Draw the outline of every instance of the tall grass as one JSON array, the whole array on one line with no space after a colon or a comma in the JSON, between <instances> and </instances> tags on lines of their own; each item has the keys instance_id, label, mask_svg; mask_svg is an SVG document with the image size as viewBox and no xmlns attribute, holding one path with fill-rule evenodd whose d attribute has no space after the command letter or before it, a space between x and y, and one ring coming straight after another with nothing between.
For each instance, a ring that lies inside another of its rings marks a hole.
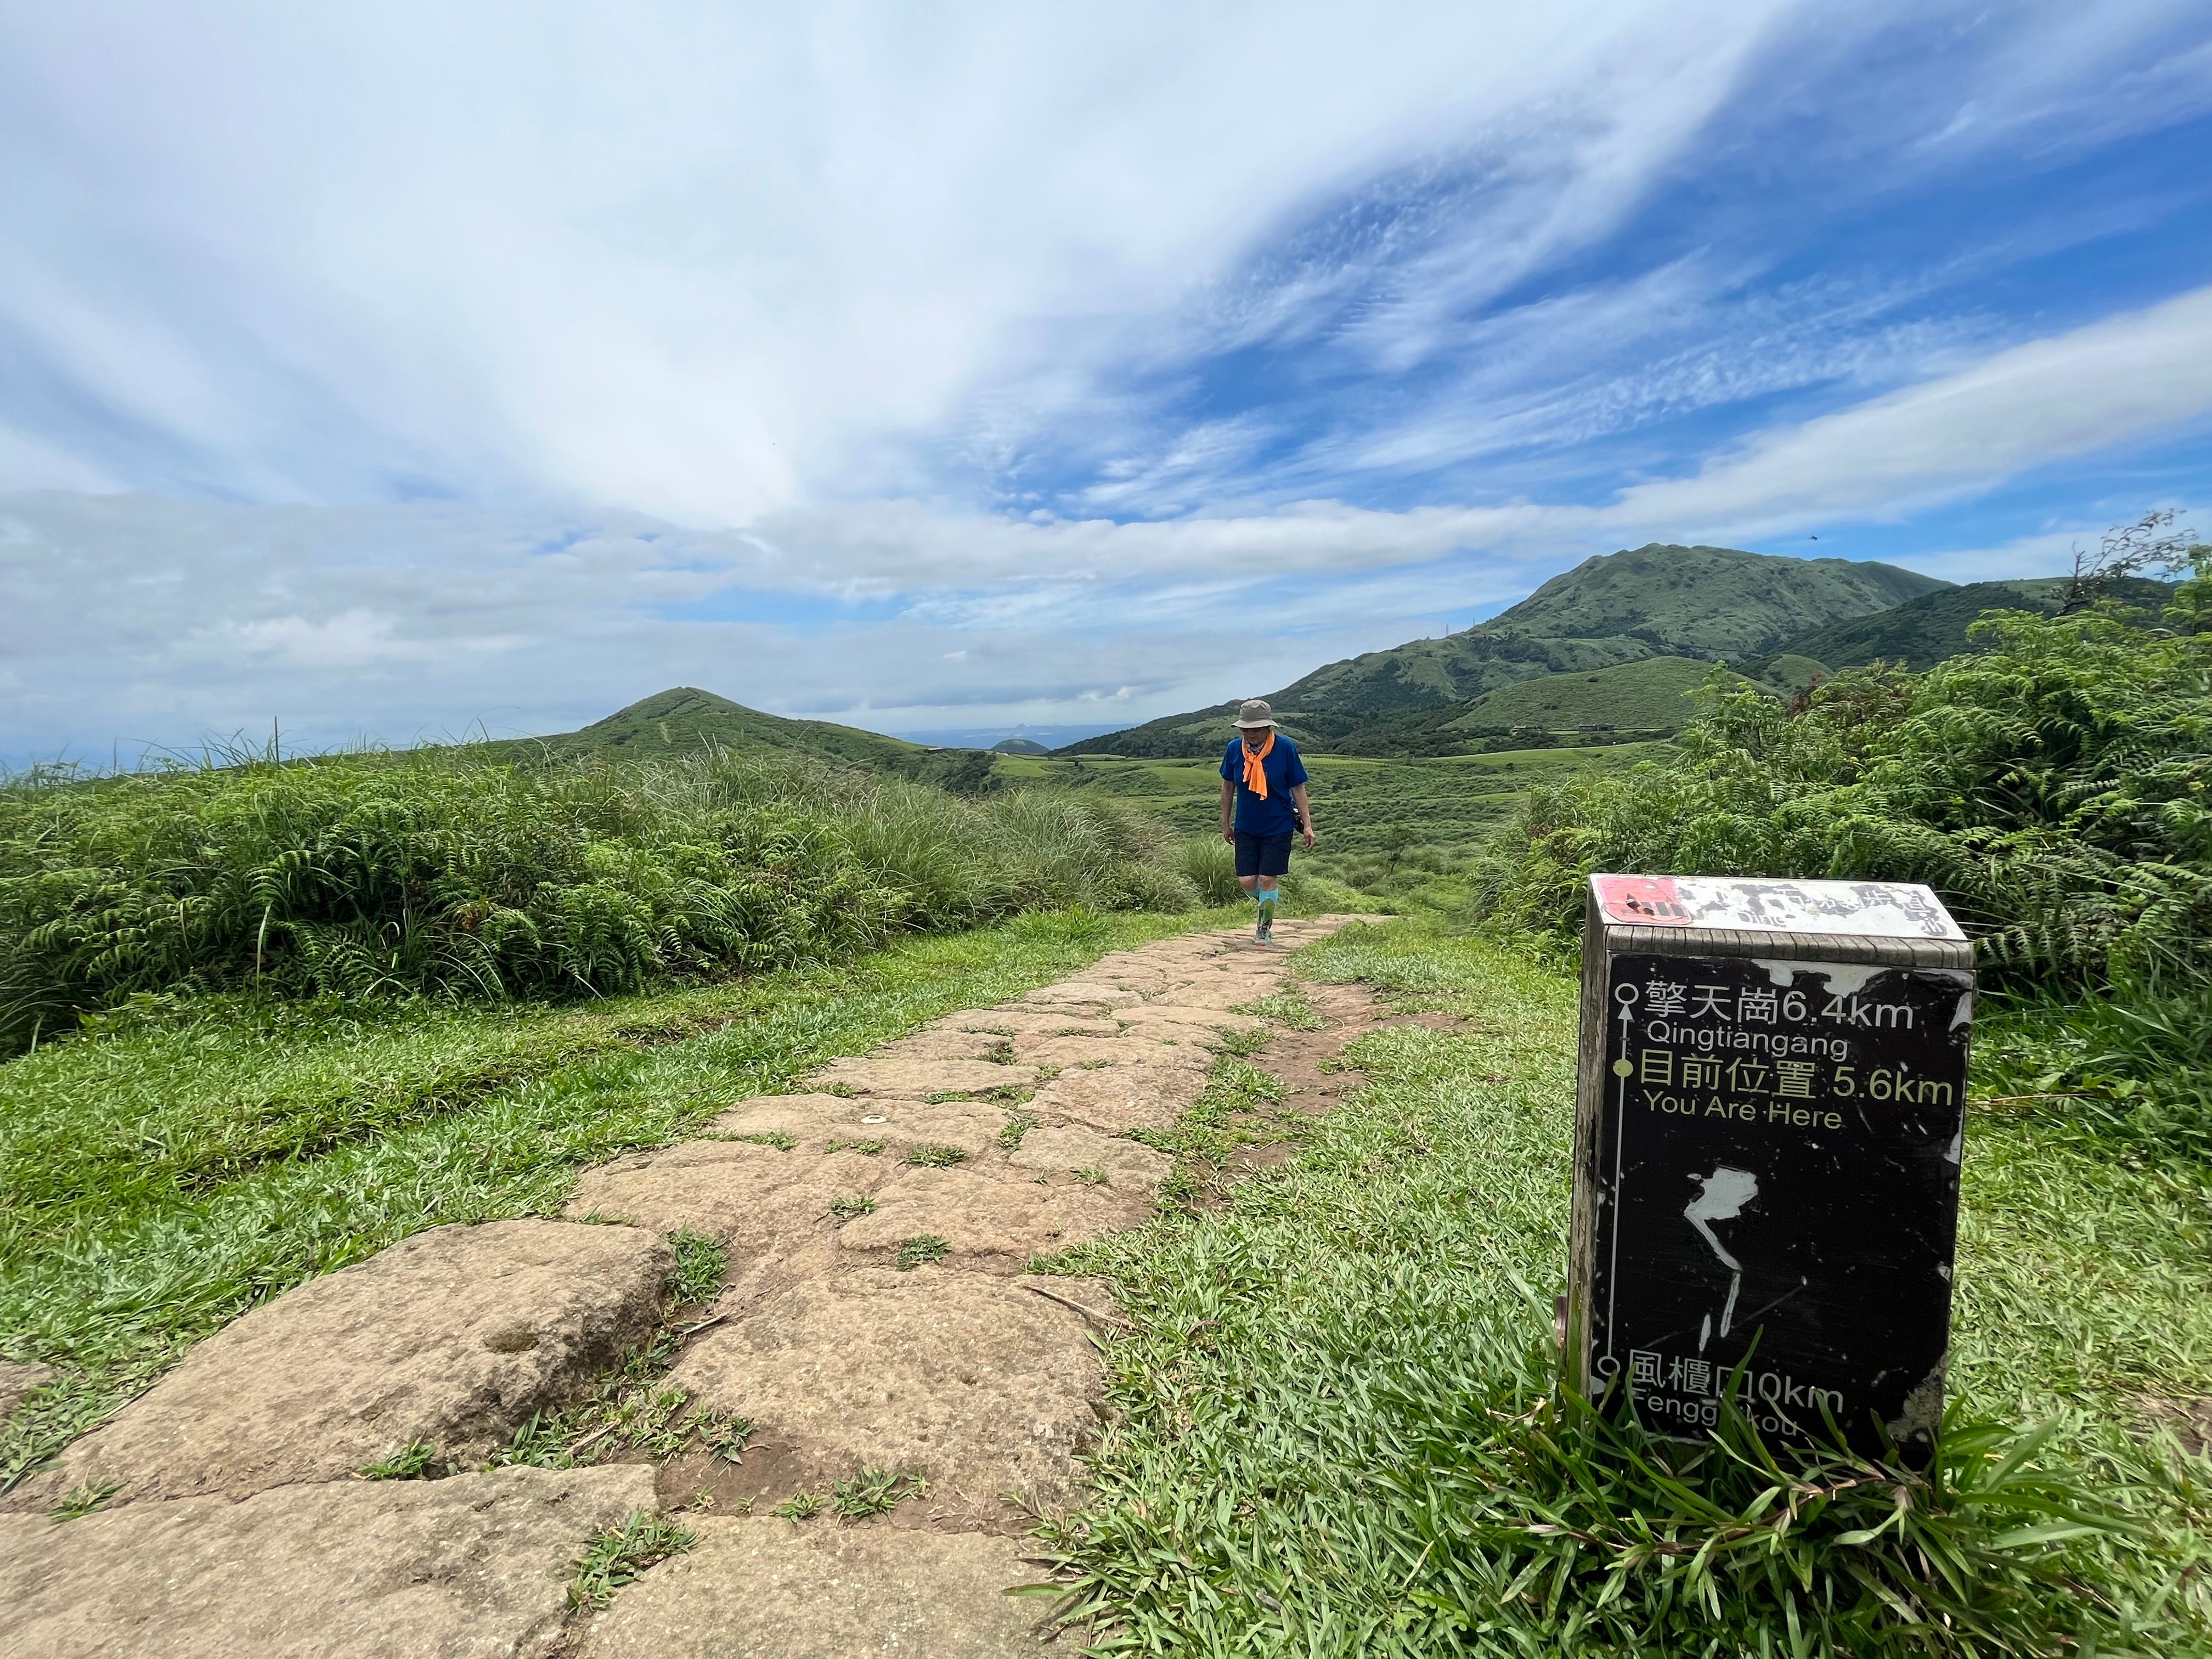
<instances>
[{"instance_id":1,"label":"tall grass","mask_svg":"<svg viewBox=\"0 0 2212 1659\"><path fill-rule=\"evenodd\" d=\"M68 783L30 777L0 789L0 1049L21 1048L135 995L243 989L281 995L425 994L494 1000L611 994L665 981L845 957L899 933L969 927L1030 908L1188 908L1199 900L1168 833L1131 807L1095 797L1032 793L977 800L793 758L712 753L691 758L521 768L450 750L191 768Z\"/></svg>"}]
</instances>

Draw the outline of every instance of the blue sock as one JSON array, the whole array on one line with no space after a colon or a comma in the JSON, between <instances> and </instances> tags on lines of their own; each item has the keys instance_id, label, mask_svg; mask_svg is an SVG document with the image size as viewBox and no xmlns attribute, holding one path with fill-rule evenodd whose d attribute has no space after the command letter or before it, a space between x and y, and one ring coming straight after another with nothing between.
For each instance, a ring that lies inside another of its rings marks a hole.
<instances>
[{"instance_id":1,"label":"blue sock","mask_svg":"<svg viewBox=\"0 0 2212 1659\"><path fill-rule=\"evenodd\" d=\"M1267 889L1256 889L1255 895L1256 902L1263 905L1275 902L1278 896L1279 890Z\"/></svg>"}]
</instances>

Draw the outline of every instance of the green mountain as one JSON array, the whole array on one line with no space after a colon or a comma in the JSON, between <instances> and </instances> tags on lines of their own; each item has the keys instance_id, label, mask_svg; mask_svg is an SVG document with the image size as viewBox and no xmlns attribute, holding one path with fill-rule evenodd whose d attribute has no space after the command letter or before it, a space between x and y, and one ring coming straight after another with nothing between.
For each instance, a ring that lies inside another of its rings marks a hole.
<instances>
[{"instance_id":1,"label":"green mountain","mask_svg":"<svg viewBox=\"0 0 2212 1659\"><path fill-rule=\"evenodd\" d=\"M1832 672L1880 660L1900 662L1918 672L1948 658L1978 648L1968 636L1968 628L1987 611L2008 609L2055 614L2063 601L2066 579L2052 578L1973 583L1925 593L1885 611L1821 627L1790 641L1784 649L1796 656L1811 659ZM2137 577L2116 585L2111 596L2155 616L2172 593L2169 585Z\"/></svg>"},{"instance_id":2,"label":"green mountain","mask_svg":"<svg viewBox=\"0 0 2212 1659\"><path fill-rule=\"evenodd\" d=\"M776 717L695 688L678 687L647 697L580 730L540 738L504 740L489 747L543 751L564 757L615 751L628 755L689 752L719 747L738 750L764 749L795 750L862 766L903 771L927 752L920 744L836 724Z\"/></svg>"},{"instance_id":3,"label":"green mountain","mask_svg":"<svg viewBox=\"0 0 2212 1659\"><path fill-rule=\"evenodd\" d=\"M1046 745L1030 738L1013 737L1002 739L991 746L991 752L1003 754L1039 757L1050 755L1052 750Z\"/></svg>"},{"instance_id":4,"label":"green mountain","mask_svg":"<svg viewBox=\"0 0 2212 1659\"><path fill-rule=\"evenodd\" d=\"M982 793L994 788L992 754L981 750L940 750L835 723L777 717L695 688L678 687L651 696L580 730L539 738L498 740L480 746L502 757L524 761L617 753L631 756L694 753L717 747L737 750L780 750L934 784L963 793Z\"/></svg>"},{"instance_id":5,"label":"green mountain","mask_svg":"<svg viewBox=\"0 0 2212 1659\"><path fill-rule=\"evenodd\" d=\"M1270 696L1285 730L1300 744L1344 753L1441 753L1468 747L1466 732L1442 735L1473 700L1510 684L1557 675L1585 676L1659 657L1735 661L1776 653L1802 633L1887 610L1948 585L1895 567L1832 559L1805 560L1721 548L1653 545L1588 559L1497 617L1447 638L1422 640L1326 665ZM1057 751L1166 757L1208 753L1226 742L1230 702L1083 741Z\"/></svg>"}]
</instances>

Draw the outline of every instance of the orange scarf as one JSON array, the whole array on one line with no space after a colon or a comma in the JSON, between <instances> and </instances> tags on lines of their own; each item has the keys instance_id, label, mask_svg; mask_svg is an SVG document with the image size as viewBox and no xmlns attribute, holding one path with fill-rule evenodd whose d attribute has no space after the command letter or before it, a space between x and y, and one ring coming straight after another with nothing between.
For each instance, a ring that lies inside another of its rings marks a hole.
<instances>
[{"instance_id":1,"label":"orange scarf","mask_svg":"<svg viewBox=\"0 0 2212 1659\"><path fill-rule=\"evenodd\" d=\"M1274 745L1276 732L1271 728L1264 743L1255 750L1240 742L1243 751L1244 787L1260 799L1266 799L1268 794L1267 782L1262 763Z\"/></svg>"}]
</instances>

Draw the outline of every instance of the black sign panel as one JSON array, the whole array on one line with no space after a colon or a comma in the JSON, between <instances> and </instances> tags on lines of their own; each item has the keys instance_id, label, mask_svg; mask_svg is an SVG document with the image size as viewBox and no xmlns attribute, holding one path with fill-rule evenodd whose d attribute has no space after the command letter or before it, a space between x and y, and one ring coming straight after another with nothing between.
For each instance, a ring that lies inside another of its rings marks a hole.
<instances>
[{"instance_id":1,"label":"black sign panel","mask_svg":"<svg viewBox=\"0 0 2212 1659\"><path fill-rule=\"evenodd\" d=\"M1749 1359L1741 1401L1768 1437L1787 1442L1823 1436L1822 1405L1861 1450L1880 1453L1883 1424L1903 1450L1925 1449L1942 1407L1972 975L1946 969L1630 954L1607 963L1602 1105L1591 1171L1597 1195L1588 1309L1591 1386L1600 1390L1617 1378L1649 1427L1698 1438L1715 1422L1729 1372Z\"/></svg>"}]
</instances>

